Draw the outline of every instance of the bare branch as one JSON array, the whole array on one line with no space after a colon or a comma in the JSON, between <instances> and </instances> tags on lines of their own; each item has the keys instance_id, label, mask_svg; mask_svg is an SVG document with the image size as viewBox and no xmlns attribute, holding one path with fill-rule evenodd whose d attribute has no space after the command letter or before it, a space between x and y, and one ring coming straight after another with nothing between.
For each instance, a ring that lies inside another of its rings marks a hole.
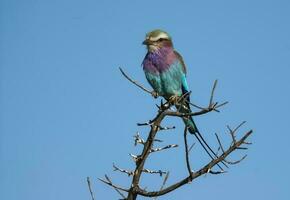
<instances>
[{"instance_id":1,"label":"bare branch","mask_svg":"<svg viewBox=\"0 0 290 200\"><path fill-rule=\"evenodd\" d=\"M89 190L92 200L96 200L95 199L91 186L90 178L88 176L87 178L87 182Z\"/></svg>"}]
</instances>

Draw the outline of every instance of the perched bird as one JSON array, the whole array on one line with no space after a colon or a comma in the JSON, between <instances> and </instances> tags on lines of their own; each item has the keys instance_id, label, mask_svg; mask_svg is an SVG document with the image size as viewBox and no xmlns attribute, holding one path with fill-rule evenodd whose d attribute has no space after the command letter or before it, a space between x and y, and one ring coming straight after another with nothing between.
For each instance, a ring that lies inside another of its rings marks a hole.
<instances>
[{"instance_id":1,"label":"perched bird","mask_svg":"<svg viewBox=\"0 0 290 200\"><path fill-rule=\"evenodd\" d=\"M147 46L148 51L142 63L146 78L154 90L156 95L157 96L161 96L168 100L172 98L181 97L182 95L186 96L186 101L181 105L175 104L180 113L187 113L191 112L189 104L189 89L186 78L186 67L182 57L173 47L172 39L167 32L158 29L147 33L143 44ZM213 154L216 158L216 155L203 138L196 126L191 116L187 117L184 117L183 120L188 129L191 134L194 134L199 142L211 158L214 159Z\"/></svg>"}]
</instances>

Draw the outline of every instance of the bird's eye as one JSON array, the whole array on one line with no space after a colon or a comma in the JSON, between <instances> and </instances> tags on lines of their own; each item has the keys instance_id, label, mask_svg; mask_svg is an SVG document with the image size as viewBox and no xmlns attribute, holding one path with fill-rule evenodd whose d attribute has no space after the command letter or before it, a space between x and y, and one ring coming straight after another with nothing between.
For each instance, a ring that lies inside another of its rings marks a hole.
<instances>
[{"instance_id":1,"label":"bird's eye","mask_svg":"<svg viewBox=\"0 0 290 200\"><path fill-rule=\"evenodd\" d=\"M161 38L156 41L160 42L166 40L163 38Z\"/></svg>"}]
</instances>

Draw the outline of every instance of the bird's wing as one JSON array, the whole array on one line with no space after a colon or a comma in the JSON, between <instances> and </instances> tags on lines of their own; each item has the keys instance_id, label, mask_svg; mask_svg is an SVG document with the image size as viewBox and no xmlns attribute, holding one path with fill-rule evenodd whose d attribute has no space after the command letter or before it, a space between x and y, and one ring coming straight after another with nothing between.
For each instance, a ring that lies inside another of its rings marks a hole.
<instances>
[{"instance_id":1,"label":"bird's wing","mask_svg":"<svg viewBox=\"0 0 290 200\"><path fill-rule=\"evenodd\" d=\"M174 52L180 62L182 66L182 69L185 75L186 75L187 71L186 66L182 57L175 49Z\"/></svg>"},{"instance_id":2,"label":"bird's wing","mask_svg":"<svg viewBox=\"0 0 290 200\"><path fill-rule=\"evenodd\" d=\"M186 76L187 70L183 59L181 55L175 50L174 52L177 57L177 59L178 59L181 66L182 72L183 72L181 78L182 93L183 95L189 92L189 88L187 83ZM187 99L189 102L190 98L189 100L189 95L187 95Z\"/></svg>"}]
</instances>

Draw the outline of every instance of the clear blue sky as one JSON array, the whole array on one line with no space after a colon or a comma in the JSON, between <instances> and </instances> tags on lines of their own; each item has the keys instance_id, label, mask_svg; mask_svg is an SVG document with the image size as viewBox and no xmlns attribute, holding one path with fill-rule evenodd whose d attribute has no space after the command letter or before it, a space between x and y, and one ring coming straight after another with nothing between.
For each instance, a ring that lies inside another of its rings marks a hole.
<instances>
[{"instance_id":1,"label":"clear blue sky","mask_svg":"<svg viewBox=\"0 0 290 200\"><path fill-rule=\"evenodd\" d=\"M196 122L210 144L215 147L214 132L221 134L224 140L228 139L224 133L228 124L233 126L244 120L248 122L243 131L253 128L255 132L251 139L253 144L248 152L248 158L242 163L229 169L229 173L219 176L207 175L172 193L159 199L175 200L202 199L257 199L270 200L275 199L286 200L290 198L289 184L290 154L289 141L290 83L289 79L290 71L290 2L285 0L201 1L178 2L174 1L134 1L52 0L48 1L34 0L21 1L13 0L0 0L0 7L0 199L11 200L26 199L24 200L90 199L86 183L86 176L92 177L96 199L119 199L118 194L95 179L107 173L118 184L128 186L130 178L112 171L112 162L123 168L135 167L128 154L140 152L140 147L134 148L132 136L138 130L144 137L149 129L136 126L136 122L145 121L153 117L156 111L154 104L159 102L129 83L119 74L118 67L122 66L130 75L148 87L140 65L147 50L141 45L146 32L156 28L162 28L171 34L176 48L183 56L188 68L188 83L193 92L192 99L196 104L205 105L208 101L211 85L215 79L220 79L216 95L217 100L231 102L219 113L213 113L206 116L196 117ZM175 132L164 133L158 137L166 141L162 145L174 143L181 144L180 148L153 155L146 166L150 169L171 170L170 184L186 175L181 133L182 125L181 120L170 119L164 122L168 125L175 125L179 127ZM195 169L208 159L197 146L191 158L192 164ZM142 184L150 189L154 186L159 187L162 180L158 176L145 175ZM231 157L236 158L244 154L239 152Z\"/></svg>"}]
</instances>

